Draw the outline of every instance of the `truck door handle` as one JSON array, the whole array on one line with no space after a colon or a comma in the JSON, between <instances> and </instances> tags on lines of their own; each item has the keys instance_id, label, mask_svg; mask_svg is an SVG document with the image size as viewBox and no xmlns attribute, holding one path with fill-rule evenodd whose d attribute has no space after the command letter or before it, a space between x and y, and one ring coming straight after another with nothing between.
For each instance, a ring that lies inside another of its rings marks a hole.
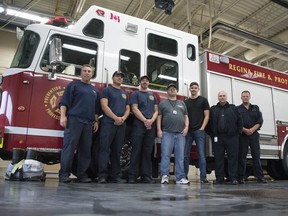
<instances>
[{"instance_id":1,"label":"truck door handle","mask_svg":"<svg viewBox=\"0 0 288 216\"><path fill-rule=\"evenodd\" d=\"M30 83L29 80L25 80L24 79L23 84L27 84L28 85Z\"/></svg>"}]
</instances>

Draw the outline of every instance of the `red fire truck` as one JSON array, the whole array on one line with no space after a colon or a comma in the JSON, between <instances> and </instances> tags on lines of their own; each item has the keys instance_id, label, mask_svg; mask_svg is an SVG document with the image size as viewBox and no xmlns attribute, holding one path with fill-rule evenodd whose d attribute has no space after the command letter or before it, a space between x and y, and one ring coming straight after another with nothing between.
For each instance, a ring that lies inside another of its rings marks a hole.
<instances>
[{"instance_id":1,"label":"red fire truck","mask_svg":"<svg viewBox=\"0 0 288 216\"><path fill-rule=\"evenodd\" d=\"M178 98L183 99L189 96L189 85L191 81L198 81L201 85L201 94L207 97L211 105L215 104L218 90L227 90L230 103L240 104L240 94L242 90L249 89L252 95L253 102L259 105L263 112L265 122L261 131L261 158L269 173L274 179L283 179L288 177L288 151L286 122L288 117L285 113L288 77L284 74L264 68L259 67L216 54L205 52L200 58L198 52L198 40L197 36L96 6L91 6L88 10L77 22L74 26L64 27L67 23L61 23L62 18L54 22L58 26L38 24L29 25L26 29L10 67L4 72L2 82L2 97L0 113L0 155L2 159L12 159L17 149L36 152L37 160L47 164L54 164L59 162L60 154L63 143L63 129L59 124L60 114L58 104L66 85L73 80L80 79L80 69L82 65L88 63L95 68L95 74L91 83L99 88L101 94L102 89L111 83L112 73L117 69L122 71L125 75L122 87L129 93L137 89L139 77L147 74L151 79L150 89L157 97L159 101L166 97L166 86L172 82L178 86L179 92ZM213 154L210 142L207 137L207 170L213 170ZM196 148L192 148L191 157L191 164L197 165L197 155ZM127 147L129 144L129 129L127 135ZM127 156L126 147L122 152ZM159 154L155 152L156 161ZM158 139L154 143L160 143ZM94 149L95 155L98 149Z\"/></svg>"},{"instance_id":2,"label":"red fire truck","mask_svg":"<svg viewBox=\"0 0 288 216\"><path fill-rule=\"evenodd\" d=\"M67 84L73 80L80 79L80 69L82 65L88 63L95 68L95 73L91 83L99 88L100 94L104 87L112 83L112 73L116 70L121 70L125 75L122 87L129 93L138 88L138 79L143 75L148 75L151 79L150 88L160 100L166 97L166 88L168 84L175 83L179 89L179 98L184 99L188 93L188 84L192 79L199 80L199 67L198 40L197 36L193 35L113 11L95 6L91 6L85 14L79 19L75 25L66 27L65 19L58 19L48 23L57 25L32 24L26 28L10 68L4 72L2 82L2 99L0 113L0 129L1 133L0 156L4 159L13 159L13 148L16 153L18 149L32 150L37 152L37 159L48 164L58 163L63 142L63 129L59 124L60 111L57 106ZM188 70L193 67L193 71Z\"/></svg>"}]
</instances>

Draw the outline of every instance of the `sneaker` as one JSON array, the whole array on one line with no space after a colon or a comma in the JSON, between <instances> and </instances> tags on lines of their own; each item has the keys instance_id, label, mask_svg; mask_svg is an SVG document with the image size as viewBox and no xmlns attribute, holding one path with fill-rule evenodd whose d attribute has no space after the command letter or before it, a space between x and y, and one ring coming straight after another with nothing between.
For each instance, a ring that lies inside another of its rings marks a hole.
<instances>
[{"instance_id":1,"label":"sneaker","mask_svg":"<svg viewBox=\"0 0 288 216\"><path fill-rule=\"evenodd\" d=\"M199 182L202 184L210 184L210 183L207 179L203 179Z\"/></svg>"},{"instance_id":2,"label":"sneaker","mask_svg":"<svg viewBox=\"0 0 288 216\"><path fill-rule=\"evenodd\" d=\"M185 178L183 178L178 181L176 181L176 184L182 184L186 185L191 183Z\"/></svg>"},{"instance_id":3,"label":"sneaker","mask_svg":"<svg viewBox=\"0 0 288 216\"><path fill-rule=\"evenodd\" d=\"M167 175L163 175L161 179L161 184L169 184L169 176Z\"/></svg>"}]
</instances>

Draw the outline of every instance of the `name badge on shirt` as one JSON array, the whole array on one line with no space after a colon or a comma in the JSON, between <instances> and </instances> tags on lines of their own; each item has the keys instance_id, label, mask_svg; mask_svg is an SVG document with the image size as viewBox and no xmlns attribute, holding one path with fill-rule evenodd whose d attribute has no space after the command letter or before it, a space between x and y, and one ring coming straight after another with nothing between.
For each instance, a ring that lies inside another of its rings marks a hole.
<instances>
[{"instance_id":1,"label":"name badge on shirt","mask_svg":"<svg viewBox=\"0 0 288 216\"><path fill-rule=\"evenodd\" d=\"M175 110L173 110L173 114L176 115L177 113L177 111Z\"/></svg>"}]
</instances>

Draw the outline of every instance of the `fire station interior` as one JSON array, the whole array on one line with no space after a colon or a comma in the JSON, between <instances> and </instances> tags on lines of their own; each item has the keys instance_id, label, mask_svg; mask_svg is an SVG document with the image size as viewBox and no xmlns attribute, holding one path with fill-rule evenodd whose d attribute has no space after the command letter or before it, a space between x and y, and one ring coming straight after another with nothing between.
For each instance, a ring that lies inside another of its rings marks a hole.
<instances>
[{"instance_id":1,"label":"fire station interior","mask_svg":"<svg viewBox=\"0 0 288 216\"><path fill-rule=\"evenodd\" d=\"M80 18L91 5L95 5L190 33L198 36L200 54L206 50L221 54L284 73L288 73L288 0L136 0L55 0L51 1L39 0L5 0L0 2L0 71L1 75L10 66L19 43L19 33L29 24L42 22L60 16L66 17L69 23L73 24ZM287 205L288 193L288 180L275 180L264 171L267 184L258 184L250 175L248 183L240 185L201 185L199 181L200 170L190 165L189 177L190 185L180 185L174 184L164 185L160 184L160 179L156 177L156 184L99 184L95 182L84 184L73 182L69 184L62 184L58 182L59 164L53 165L44 165L46 176L45 181L11 181L5 180L5 174L7 167L11 161L0 159L0 209L1 215L92 215L179 215L246 215L286 215L288 211ZM215 178L215 173L213 172L206 177L212 182ZM171 174L174 170L173 164L171 165ZM36 15L31 18L27 15Z\"/></svg>"}]
</instances>

